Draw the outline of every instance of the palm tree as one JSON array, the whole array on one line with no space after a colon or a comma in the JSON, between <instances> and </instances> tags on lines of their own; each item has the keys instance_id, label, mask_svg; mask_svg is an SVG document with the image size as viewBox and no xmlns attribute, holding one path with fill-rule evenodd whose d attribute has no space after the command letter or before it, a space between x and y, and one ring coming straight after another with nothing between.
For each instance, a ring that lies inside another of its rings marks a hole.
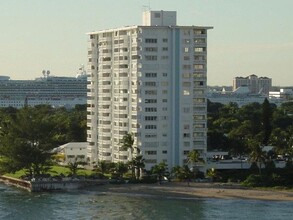
<instances>
[{"instance_id":1,"label":"palm tree","mask_svg":"<svg viewBox=\"0 0 293 220\"><path fill-rule=\"evenodd\" d=\"M160 162L160 163L152 167L151 172L152 173L157 175L158 179L158 183L161 184L161 181L163 176L166 171L167 167L167 164L164 162Z\"/></svg>"},{"instance_id":2,"label":"palm tree","mask_svg":"<svg viewBox=\"0 0 293 220\"><path fill-rule=\"evenodd\" d=\"M123 178L123 174L125 174L128 170L128 169L126 164L122 162L117 162L119 163L115 163L113 168L111 169L112 173L113 178L114 177L118 177L116 178L121 179Z\"/></svg>"},{"instance_id":3,"label":"palm tree","mask_svg":"<svg viewBox=\"0 0 293 220\"><path fill-rule=\"evenodd\" d=\"M259 174L261 175L262 164L265 163L266 159L266 154L263 150L259 143L255 140L250 140L249 142L250 150L251 148L250 159L251 161L256 163L259 169Z\"/></svg>"},{"instance_id":4,"label":"palm tree","mask_svg":"<svg viewBox=\"0 0 293 220\"><path fill-rule=\"evenodd\" d=\"M192 166L193 169L197 162L203 163L206 162L201 158L200 157L200 153L196 150L194 149L188 153L187 158L187 164L191 164Z\"/></svg>"},{"instance_id":5,"label":"palm tree","mask_svg":"<svg viewBox=\"0 0 293 220\"><path fill-rule=\"evenodd\" d=\"M184 165L181 169L182 174L184 179L187 180L187 185L190 186L190 180L194 177L194 173L189 169L188 165Z\"/></svg>"},{"instance_id":6,"label":"palm tree","mask_svg":"<svg viewBox=\"0 0 293 220\"><path fill-rule=\"evenodd\" d=\"M109 167L106 161L102 160L98 162L98 165L96 170L99 172L100 172L104 175L109 169Z\"/></svg>"},{"instance_id":7,"label":"palm tree","mask_svg":"<svg viewBox=\"0 0 293 220\"><path fill-rule=\"evenodd\" d=\"M139 155L134 158L135 162L135 168L137 172L136 173L136 179L139 179L141 176L142 169L145 167L144 159L142 155Z\"/></svg>"},{"instance_id":8,"label":"palm tree","mask_svg":"<svg viewBox=\"0 0 293 220\"><path fill-rule=\"evenodd\" d=\"M121 143L121 150L126 151L130 149L131 154L131 158L132 158L134 150L135 149L136 149L138 148L133 146L134 142L134 138L132 133L128 133L124 135L122 140Z\"/></svg>"},{"instance_id":9,"label":"palm tree","mask_svg":"<svg viewBox=\"0 0 293 220\"><path fill-rule=\"evenodd\" d=\"M179 179L180 180L184 179L182 177L182 168L178 165L174 167L173 167L171 171L172 176Z\"/></svg>"}]
</instances>

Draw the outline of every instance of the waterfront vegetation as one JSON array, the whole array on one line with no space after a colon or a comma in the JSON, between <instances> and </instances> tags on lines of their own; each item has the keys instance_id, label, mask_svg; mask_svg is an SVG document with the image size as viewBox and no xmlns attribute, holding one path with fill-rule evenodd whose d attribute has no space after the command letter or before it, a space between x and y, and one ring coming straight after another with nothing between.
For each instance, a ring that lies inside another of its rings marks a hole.
<instances>
[{"instance_id":1,"label":"waterfront vegetation","mask_svg":"<svg viewBox=\"0 0 293 220\"><path fill-rule=\"evenodd\" d=\"M56 176L65 175L71 175L71 172L69 168L65 166L55 165L53 165L47 173L51 175L52 177ZM4 175L11 177L20 179L22 177L27 175L27 170L23 169L21 170L19 170L13 173L7 173ZM82 169L78 169L76 175L79 176L90 176L96 174L96 172L92 170Z\"/></svg>"},{"instance_id":2,"label":"waterfront vegetation","mask_svg":"<svg viewBox=\"0 0 293 220\"><path fill-rule=\"evenodd\" d=\"M144 159L139 148L134 145L134 134L126 134L121 142L120 150L129 151L129 163L108 163L102 160L91 170L80 169L77 162L69 163L67 167L57 166L57 156L50 153L52 149L68 142L86 142L86 106L78 106L74 109L68 110L64 108L55 108L45 105L33 107L26 107L21 109L5 108L0 108L0 173L18 178L25 175L34 176L48 174L52 176L65 175L97 176L115 179L121 181L127 180L134 183L163 181L166 177L174 180L190 182L196 179L208 178L209 180L223 182L240 182L246 186L258 187L263 186L271 187L280 186L293 187L293 168L292 163L293 147L293 102L285 103L279 107L270 104L267 100L262 104L255 103L240 107L232 103L227 105L208 102L208 150L218 150L228 151L231 156L241 158L246 157L253 163L249 170L208 170L206 174L199 171L198 167L204 165L205 161L202 160L198 151L193 150L188 153L185 165L173 167L169 173L166 164L162 162L155 166L149 171L142 173L144 166ZM275 168L274 160L286 160L286 168ZM273 149L267 152L262 149L267 145L273 145Z\"/></svg>"}]
</instances>

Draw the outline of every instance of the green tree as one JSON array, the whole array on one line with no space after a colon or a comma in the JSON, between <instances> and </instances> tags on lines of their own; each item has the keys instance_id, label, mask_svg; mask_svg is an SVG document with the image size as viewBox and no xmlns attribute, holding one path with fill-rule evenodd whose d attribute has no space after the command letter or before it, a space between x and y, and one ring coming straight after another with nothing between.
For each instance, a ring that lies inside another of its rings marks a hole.
<instances>
[{"instance_id":1,"label":"green tree","mask_svg":"<svg viewBox=\"0 0 293 220\"><path fill-rule=\"evenodd\" d=\"M161 163L157 164L151 168L151 172L152 174L156 174L158 178L158 183L161 184L162 179L164 175L166 172L167 168L167 164L164 162L159 162Z\"/></svg>"},{"instance_id":2,"label":"green tree","mask_svg":"<svg viewBox=\"0 0 293 220\"><path fill-rule=\"evenodd\" d=\"M265 99L262 105L262 117L263 135L263 139L262 141L263 145L267 145L268 144L272 129L271 123L272 117L272 110L269 101L266 99Z\"/></svg>"},{"instance_id":3,"label":"green tree","mask_svg":"<svg viewBox=\"0 0 293 220\"><path fill-rule=\"evenodd\" d=\"M145 166L144 160L142 155L137 155L128 162L128 165L131 171L132 175L132 179L139 179L141 175L141 171Z\"/></svg>"},{"instance_id":4,"label":"green tree","mask_svg":"<svg viewBox=\"0 0 293 220\"><path fill-rule=\"evenodd\" d=\"M118 163L114 163L114 167L111 170L112 177L120 179L122 179L124 174L128 171L128 167L125 163L121 162L116 162Z\"/></svg>"},{"instance_id":5,"label":"green tree","mask_svg":"<svg viewBox=\"0 0 293 220\"><path fill-rule=\"evenodd\" d=\"M259 169L259 173L261 176L262 164L265 164L266 160L266 154L261 147L259 142L253 139L248 141L249 142L248 144L251 150L250 157L250 161L256 163Z\"/></svg>"},{"instance_id":6,"label":"green tree","mask_svg":"<svg viewBox=\"0 0 293 220\"><path fill-rule=\"evenodd\" d=\"M187 158L187 164L191 164L192 168L195 168L196 164L199 163L205 163L205 161L200 157L200 153L196 150L194 149L188 153Z\"/></svg>"},{"instance_id":7,"label":"green tree","mask_svg":"<svg viewBox=\"0 0 293 220\"><path fill-rule=\"evenodd\" d=\"M129 159L133 157L134 150L137 149L137 148L133 146L134 144L134 138L133 134L129 133L128 133L124 135L122 140L121 143L121 150L125 151L130 150L131 154L131 157Z\"/></svg>"},{"instance_id":8,"label":"green tree","mask_svg":"<svg viewBox=\"0 0 293 220\"><path fill-rule=\"evenodd\" d=\"M69 162L68 163L67 167L69 168L71 176L72 175L76 175L79 167L80 165L84 165L87 163L83 160L85 159L83 159L76 157L74 159Z\"/></svg>"},{"instance_id":9,"label":"green tree","mask_svg":"<svg viewBox=\"0 0 293 220\"><path fill-rule=\"evenodd\" d=\"M109 165L106 161L102 160L98 162L96 170L99 172L101 172L103 174L107 173L108 171L109 173Z\"/></svg>"},{"instance_id":10,"label":"green tree","mask_svg":"<svg viewBox=\"0 0 293 220\"><path fill-rule=\"evenodd\" d=\"M47 106L40 106L37 108L26 107L16 112L15 116L8 115L4 121L1 121L0 144L1 166L4 172L14 172L21 169L27 169L31 176L34 175L38 175L46 171L51 165L51 150L56 146L55 129L55 125L50 114L52 109Z\"/></svg>"}]
</instances>

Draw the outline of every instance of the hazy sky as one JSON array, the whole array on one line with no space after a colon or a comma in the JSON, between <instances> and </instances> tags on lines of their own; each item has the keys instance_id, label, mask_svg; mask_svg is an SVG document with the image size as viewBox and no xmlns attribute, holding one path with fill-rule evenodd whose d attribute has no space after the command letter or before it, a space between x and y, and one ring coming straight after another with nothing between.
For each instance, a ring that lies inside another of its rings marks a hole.
<instances>
[{"instance_id":1,"label":"hazy sky","mask_svg":"<svg viewBox=\"0 0 293 220\"><path fill-rule=\"evenodd\" d=\"M75 76L80 64L87 64L87 32L129 25L138 25L142 23L141 14L144 9L150 5L152 10L177 10L177 25L201 25L214 27L208 34L208 85L232 85L233 77L254 74L273 78L273 85L282 86L293 86L293 0L146 0L14 0L0 0L0 75L7 75L14 79L33 79L40 76L43 69L50 70L53 75Z\"/></svg>"}]
</instances>

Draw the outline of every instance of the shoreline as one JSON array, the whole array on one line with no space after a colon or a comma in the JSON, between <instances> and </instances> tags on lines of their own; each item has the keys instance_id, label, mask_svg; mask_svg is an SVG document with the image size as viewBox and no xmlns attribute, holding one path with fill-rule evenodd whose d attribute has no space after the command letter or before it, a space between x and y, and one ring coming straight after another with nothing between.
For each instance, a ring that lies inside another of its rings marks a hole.
<instances>
[{"instance_id":1,"label":"shoreline","mask_svg":"<svg viewBox=\"0 0 293 220\"><path fill-rule=\"evenodd\" d=\"M222 199L246 199L255 200L278 201L293 201L293 191L285 190L268 190L248 188L235 184L204 183L190 183L189 187L187 183L179 182L170 182L168 183L163 183L162 185L152 184L123 184L119 185L113 184L108 184L97 187L94 188L98 192L108 194L126 194L136 196L150 196L162 198L195 199L203 199L207 198Z\"/></svg>"},{"instance_id":2,"label":"shoreline","mask_svg":"<svg viewBox=\"0 0 293 220\"><path fill-rule=\"evenodd\" d=\"M293 201L293 190L267 189L262 189L245 187L234 183L200 183L190 182L190 186L188 186L187 182L165 182L160 185L156 184L112 184L108 183L100 184L95 183L80 188L70 187L66 190L91 190L105 195L110 194L135 196L148 197L168 198L177 199L204 199L208 198L217 199L245 199L254 200L277 201ZM7 185L8 185L32 191L27 185L29 182L20 180L13 178L1 176L0 181ZM52 190L53 192L58 190Z\"/></svg>"}]
</instances>

